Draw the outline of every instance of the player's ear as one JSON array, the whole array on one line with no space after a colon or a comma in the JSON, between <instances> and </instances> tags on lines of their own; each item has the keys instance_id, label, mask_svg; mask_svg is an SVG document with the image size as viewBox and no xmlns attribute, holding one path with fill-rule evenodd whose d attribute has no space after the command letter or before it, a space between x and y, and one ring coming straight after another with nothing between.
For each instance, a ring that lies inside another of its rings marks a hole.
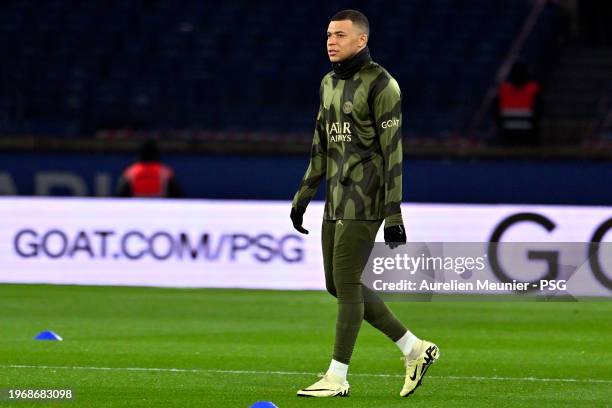
<instances>
[{"instance_id":1,"label":"player's ear","mask_svg":"<svg viewBox=\"0 0 612 408\"><path fill-rule=\"evenodd\" d=\"M367 46L368 36L366 33L361 33L359 37L359 46L361 47L365 47L366 44Z\"/></svg>"}]
</instances>

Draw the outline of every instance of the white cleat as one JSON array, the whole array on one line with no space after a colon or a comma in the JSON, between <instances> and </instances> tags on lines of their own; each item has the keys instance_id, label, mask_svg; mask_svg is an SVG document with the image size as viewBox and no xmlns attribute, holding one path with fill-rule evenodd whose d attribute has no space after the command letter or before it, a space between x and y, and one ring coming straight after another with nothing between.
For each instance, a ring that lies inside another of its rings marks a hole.
<instances>
[{"instance_id":1,"label":"white cleat","mask_svg":"<svg viewBox=\"0 0 612 408\"><path fill-rule=\"evenodd\" d=\"M306 388L297 391L297 396L310 397L348 397L350 385L347 381L343 381L340 377L328 373L328 374L323 375L321 379L312 385Z\"/></svg>"},{"instance_id":2,"label":"white cleat","mask_svg":"<svg viewBox=\"0 0 612 408\"><path fill-rule=\"evenodd\" d=\"M421 383L422 379L430 366L439 359L440 353L438 347L434 344L428 341L422 340L419 346L420 350L418 357L413 360L408 360L406 356L403 358L406 368L406 373L405 382L399 396L405 397L411 395Z\"/></svg>"}]
</instances>

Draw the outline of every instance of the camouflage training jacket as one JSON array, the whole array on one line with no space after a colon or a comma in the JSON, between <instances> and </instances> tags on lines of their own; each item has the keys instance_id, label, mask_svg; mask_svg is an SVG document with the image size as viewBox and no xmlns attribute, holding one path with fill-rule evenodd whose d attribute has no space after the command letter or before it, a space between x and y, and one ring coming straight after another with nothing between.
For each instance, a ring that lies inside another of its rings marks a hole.
<instances>
[{"instance_id":1,"label":"camouflage training jacket","mask_svg":"<svg viewBox=\"0 0 612 408\"><path fill-rule=\"evenodd\" d=\"M323 77L320 88L320 103L312 145L309 165L293 201L292 206L306 208L324 177L326 178L326 197L324 220L348 219L355 220L385 220L385 226L402 224L400 204L402 199L402 182L401 91L396 81L386 70L371 60L349 79L343 80L336 76L333 71Z\"/></svg>"}]
</instances>

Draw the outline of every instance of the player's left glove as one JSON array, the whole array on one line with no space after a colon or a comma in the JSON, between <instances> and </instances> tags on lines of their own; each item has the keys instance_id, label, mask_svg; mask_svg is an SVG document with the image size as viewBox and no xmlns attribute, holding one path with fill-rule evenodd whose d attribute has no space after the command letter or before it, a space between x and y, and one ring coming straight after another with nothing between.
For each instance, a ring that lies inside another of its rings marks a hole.
<instances>
[{"instance_id":1,"label":"player's left glove","mask_svg":"<svg viewBox=\"0 0 612 408\"><path fill-rule=\"evenodd\" d=\"M403 225L397 225L384 228L384 235L385 243L392 249L396 248L397 246L405 244L407 240L405 232L405 229Z\"/></svg>"}]
</instances>

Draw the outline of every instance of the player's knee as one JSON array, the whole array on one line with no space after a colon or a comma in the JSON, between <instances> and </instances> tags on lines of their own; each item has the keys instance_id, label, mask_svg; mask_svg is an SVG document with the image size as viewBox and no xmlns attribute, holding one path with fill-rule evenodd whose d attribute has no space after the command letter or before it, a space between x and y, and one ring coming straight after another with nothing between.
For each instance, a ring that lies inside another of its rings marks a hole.
<instances>
[{"instance_id":1,"label":"player's knee","mask_svg":"<svg viewBox=\"0 0 612 408\"><path fill-rule=\"evenodd\" d=\"M339 302L348 303L363 303L363 293L360 282L356 283L346 283L338 285L337 290L336 296Z\"/></svg>"}]
</instances>

